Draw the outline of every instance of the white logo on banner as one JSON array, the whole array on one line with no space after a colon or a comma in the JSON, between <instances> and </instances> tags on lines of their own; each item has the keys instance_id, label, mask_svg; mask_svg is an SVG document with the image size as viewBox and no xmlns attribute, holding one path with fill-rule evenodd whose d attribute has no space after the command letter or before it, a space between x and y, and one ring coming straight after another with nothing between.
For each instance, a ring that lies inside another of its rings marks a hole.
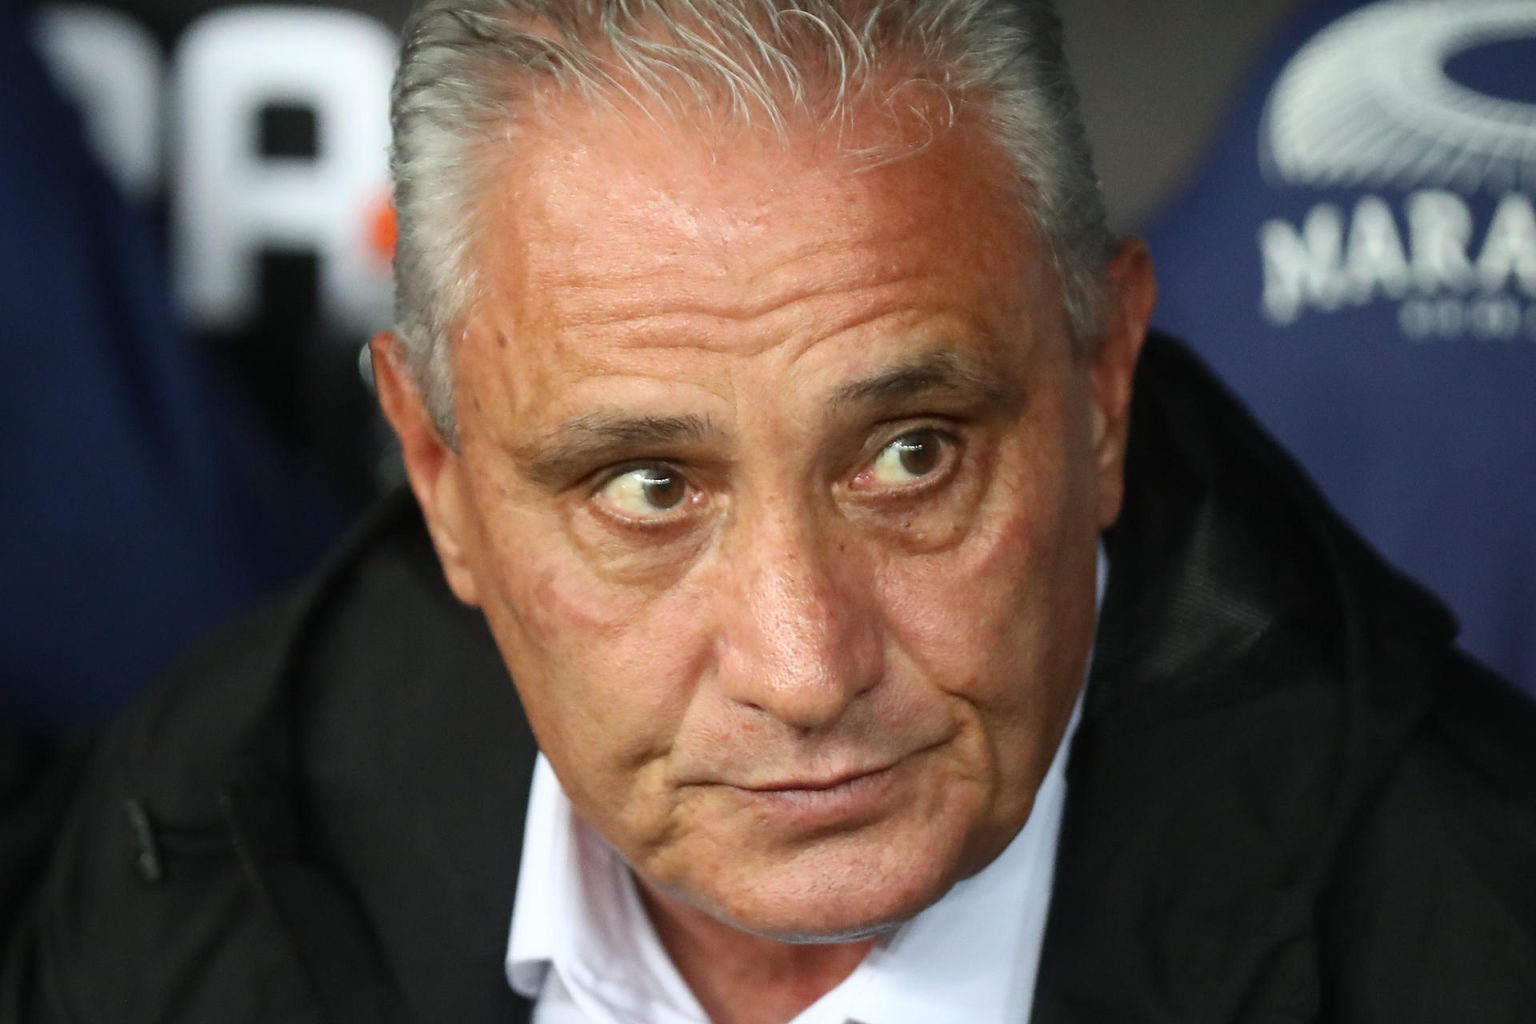
<instances>
[{"instance_id":1,"label":"white logo on banner","mask_svg":"<svg viewBox=\"0 0 1536 1024\"><path fill-rule=\"evenodd\" d=\"M1381 300L1397 301L1402 334L1414 340L1477 338L1492 340L1536 339L1536 213L1529 193L1536 188L1536 104L1485 95L1454 81L1445 70L1451 58L1490 43L1530 39L1536 52L1536 4L1528 0L1390 0L1365 7L1328 26L1299 51L1279 76L1265 110L1259 147L1267 176L1290 185L1400 189L1396 198L1364 193L1351 206L1320 203L1299 224L1273 218L1259 230L1265 273L1263 312L1276 325L1292 324L1308 312L1328 313ZM1478 216L1470 199L1480 194L1494 202L1493 213Z\"/></svg>"},{"instance_id":2,"label":"white logo on banner","mask_svg":"<svg viewBox=\"0 0 1536 1024\"><path fill-rule=\"evenodd\" d=\"M1265 111L1265 165L1286 182L1322 185L1383 185L1453 188L1466 193L1484 187L1497 191L1536 186L1536 105L1480 94L1452 80L1444 69L1453 57L1487 43L1536 37L1536 4L1528 0L1422 0L1371 5L1332 24L1297 53L1278 80Z\"/></svg>"},{"instance_id":3,"label":"white logo on banner","mask_svg":"<svg viewBox=\"0 0 1536 1024\"><path fill-rule=\"evenodd\" d=\"M238 331L258 313L260 253L268 249L312 252L317 258L320 313L332 328L366 334L389 323L388 206L388 94L398 44L393 33L373 16L322 7L237 5L207 13L190 25L169 62L146 30L122 14L91 5L60 4L43 7L37 22L38 43L60 83L82 109L88 142L129 193L142 199L164 189L172 215L172 272L185 312L198 327ZM273 156L259 152L259 114L273 105L302 108L314 116L317 151L311 156Z\"/></svg>"}]
</instances>

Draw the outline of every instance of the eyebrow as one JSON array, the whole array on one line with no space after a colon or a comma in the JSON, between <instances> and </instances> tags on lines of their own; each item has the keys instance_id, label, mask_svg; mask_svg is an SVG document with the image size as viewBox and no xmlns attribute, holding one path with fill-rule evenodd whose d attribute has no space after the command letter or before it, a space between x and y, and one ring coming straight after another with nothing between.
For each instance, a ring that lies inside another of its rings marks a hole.
<instances>
[{"instance_id":1,"label":"eyebrow","mask_svg":"<svg viewBox=\"0 0 1536 1024\"><path fill-rule=\"evenodd\" d=\"M879 405L936 394L945 394L974 398L989 411L1006 406L1015 396L998 373L986 363L954 351L946 350L927 353L845 384L833 394L828 411L838 411L851 406Z\"/></svg>"},{"instance_id":2,"label":"eyebrow","mask_svg":"<svg viewBox=\"0 0 1536 1024\"><path fill-rule=\"evenodd\" d=\"M637 416L609 413L591 413L564 422L546 437L518 448L515 453L527 476L536 483L546 486L561 485L597 466L647 454L647 450L684 444L698 444L720 436L720 431L708 418L694 415L674 416Z\"/></svg>"}]
</instances>

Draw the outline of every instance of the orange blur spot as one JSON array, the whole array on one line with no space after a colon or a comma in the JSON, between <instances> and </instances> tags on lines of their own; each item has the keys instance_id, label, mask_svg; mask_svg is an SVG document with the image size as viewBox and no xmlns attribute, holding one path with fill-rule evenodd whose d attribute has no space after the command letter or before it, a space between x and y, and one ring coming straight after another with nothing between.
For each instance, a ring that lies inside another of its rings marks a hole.
<instances>
[{"instance_id":1,"label":"orange blur spot","mask_svg":"<svg viewBox=\"0 0 1536 1024\"><path fill-rule=\"evenodd\" d=\"M397 220L391 197L386 195L374 204L368 214L368 244L380 261L386 264L392 263L396 248L398 233Z\"/></svg>"}]
</instances>

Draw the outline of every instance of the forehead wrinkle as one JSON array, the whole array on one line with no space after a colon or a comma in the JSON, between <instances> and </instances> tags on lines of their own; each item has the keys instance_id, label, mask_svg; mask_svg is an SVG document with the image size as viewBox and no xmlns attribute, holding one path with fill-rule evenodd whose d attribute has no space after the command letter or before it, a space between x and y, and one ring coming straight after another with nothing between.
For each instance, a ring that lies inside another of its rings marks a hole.
<instances>
[{"instance_id":1,"label":"forehead wrinkle","mask_svg":"<svg viewBox=\"0 0 1536 1024\"><path fill-rule=\"evenodd\" d=\"M698 301L698 310L724 319L747 320L820 293L879 287L905 278L925 262L925 252L911 252L911 239L924 234L934 216L921 217L907 209L870 211L850 196L850 211L833 223L787 237L776 231L784 198L759 199L760 209L727 213L693 205L688 196L672 196L687 215L653 221L644 210L608 210L602 215L608 226L599 231L569 230L580 217L592 211L553 206L556 241L544 224L510 241L521 250L516 260L527 275L525 294L537 304L548 303L548 296L564 292L577 305L594 298L617 297L612 310L592 311L595 317L621 319L632 309L655 305L657 297L683 311ZM825 264L820 273L807 274L807 264ZM787 294L773 294L785 286L781 278L789 277ZM728 237L711 237L722 230Z\"/></svg>"},{"instance_id":2,"label":"forehead wrinkle","mask_svg":"<svg viewBox=\"0 0 1536 1024\"><path fill-rule=\"evenodd\" d=\"M916 280L910 268L885 264L880 274L855 284L847 280L852 274L829 274L808 282L796 280L796 287L751 303L735 297L709 302L702 296L667 296L664 309L643 291L610 282L605 287L628 301L597 309L590 303L577 302L568 310L560 303L544 310L544 320L557 325L565 345L592 352L591 346L651 349L659 353L671 350L706 350L749 357L781 345L808 346L837 334L860 329L883 320L928 315L942 310L902 290L898 302L882 302L878 293L888 289L906 289ZM793 325L778 331L771 321L790 314L799 303L813 302L826 295L837 296L839 309L822 313L813 325L813 333L805 337L805 325ZM739 329L762 322L762 337L753 340Z\"/></svg>"},{"instance_id":3,"label":"forehead wrinkle","mask_svg":"<svg viewBox=\"0 0 1536 1024\"><path fill-rule=\"evenodd\" d=\"M535 143L520 169L525 199L553 216L549 224L535 223L497 240L517 251L505 253L518 279L497 282L504 301L511 300L519 318L547 329L622 328L614 335L589 341L616 341L625 346L741 348L739 333L728 344L711 341L716 322L728 328L773 314L826 293L854 294L909 280L914 273L933 273L921 253L910 253L904 242L941 222L948 226L951 211L935 212L920 204L882 199L881 174L860 175L856 185L840 184L834 189L848 204L809 235L769 239L785 199L777 180L746 202L717 209L668 178L659 183L637 177L651 202L627 203L611 188L577 190L536 187L547 164L558 183L572 164L606 158L607 150L591 137L592 125L582 120L580 132L570 126ZM669 232L647 222L647 214L659 200L673 210ZM620 230L571 231L572 221L596 217ZM865 194L875 194L878 216L863 206ZM754 348L767 348L783 338L764 337ZM557 229L553 249L545 236L550 225ZM733 228L720 238L722 214ZM1009 253L992 253L1000 264L1010 263ZM818 274L806 270L813 263L823 263ZM867 320L881 313L853 314ZM704 198L714 194L706 182Z\"/></svg>"},{"instance_id":4,"label":"forehead wrinkle","mask_svg":"<svg viewBox=\"0 0 1536 1024\"><path fill-rule=\"evenodd\" d=\"M728 245L678 244L654 227L631 225L634 232L650 234L614 257L612 236L590 252L580 246L586 239L577 239L554 261L546 257L529 277L535 286L551 284L593 292L624 291L638 284L650 284L673 277L688 281L735 281L745 289L785 272L803 269L805 262L836 260L849 254L869 254L863 262L899 268L904 262L900 244L907 236L907 232L862 230L868 225L856 223L830 237L799 239L795 245L776 244L766 248L762 238L750 238ZM551 253L553 249L542 239L532 239L523 244ZM837 280L828 280L827 287L836 286Z\"/></svg>"}]
</instances>

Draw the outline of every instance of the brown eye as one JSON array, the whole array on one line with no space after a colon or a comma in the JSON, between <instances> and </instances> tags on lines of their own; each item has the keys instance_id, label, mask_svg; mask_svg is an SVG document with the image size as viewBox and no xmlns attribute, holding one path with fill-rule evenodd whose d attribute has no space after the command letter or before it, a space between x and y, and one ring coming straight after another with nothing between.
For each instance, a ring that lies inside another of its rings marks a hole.
<instances>
[{"instance_id":1,"label":"brown eye","mask_svg":"<svg viewBox=\"0 0 1536 1024\"><path fill-rule=\"evenodd\" d=\"M951 442L938 430L921 430L899 437L888 444L876 457L870 466L870 475L874 483L891 486L899 486L925 477L941 467Z\"/></svg>"},{"instance_id":2,"label":"brown eye","mask_svg":"<svg viewBox=\"0 0 1536 1024\"><path fill-rule=\"evenodd\" d=\"M913 477L925 475L937 467L942 454L938 437L930 435L919 435L896 442L901 466Z\"/></svg>"},{"instance_id":3,"label":"brown eye","mask_svg":"<svg viewBox=\"0 0 1536 1024\"><path fill-rule=\"evenodd\" d=\"M646 500L650 507L664 510L673 508L682 501L686 490L685 486L677 476L672 474L653 470L642 478L640 486Z\"/></svg>"},{"instance_id":4,"label":"brown eye","mask_svg":"<svg viewBox=\"0 0 1536 1024\"><path fill-rule=\"evenodd\" d=\"M657 518L677 508L688 497L689 485L681 475L667 466L657 465L638 467L619 474L607 481L597 492L598 499L625 517L636 519Z\"/></svg>"}]
</instances>

